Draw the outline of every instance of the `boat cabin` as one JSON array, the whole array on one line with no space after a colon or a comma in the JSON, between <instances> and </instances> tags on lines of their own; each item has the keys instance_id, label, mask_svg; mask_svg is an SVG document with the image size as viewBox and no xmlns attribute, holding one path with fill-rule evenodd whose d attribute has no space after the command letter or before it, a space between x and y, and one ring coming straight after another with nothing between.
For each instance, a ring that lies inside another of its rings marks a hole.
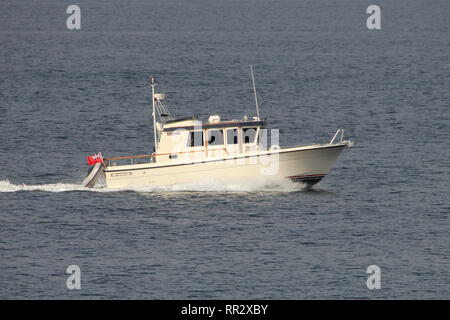
<instances>
[{"instance_id":1,"label":"boat cabin","mask_svg":"<svg viewBox=\"0 0 450 320\"><path fill-rule=\"evenodd\" d=\"M158 141L154 159L157 162L169 162L175 160L198 160L206 158L221 158L233 155L242 154L259 150L261 128L262 130L266 123L255 116L249 121L245 116L243 120L222 121L218 115L209 116L208 122L204 123L196 117L168 120L162 125L158 126Z\"/></svg>"}]
</instances>

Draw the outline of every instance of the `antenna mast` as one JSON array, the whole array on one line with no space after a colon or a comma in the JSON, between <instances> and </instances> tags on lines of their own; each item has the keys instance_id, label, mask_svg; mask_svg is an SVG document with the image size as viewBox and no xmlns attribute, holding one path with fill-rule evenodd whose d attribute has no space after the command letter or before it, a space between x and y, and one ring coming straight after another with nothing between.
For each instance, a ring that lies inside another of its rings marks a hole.
<instances>
[{"instance_id":1,"label":"antenna mast","mask_svg":"<svg viewBox=\"0 0 450 320\"><path fill-rule=\"evenodd\" d=\"M155 152L157 151L158 145L157 136L156 119L155 100L155 89L156 82L155 82L153 77L151 77L149 84L151 86L152 90L152 114L153 118L154 134L154 140Z\"/></svg>"},{"instance_id":2,"label":"antenna mast","mask_svg":"<svg viewBox=\"0 0 450 320\"><path fill-rule=\"evenodd\" d=\"M253 86L254 95L256 107L257 115L258 119L260 119L259 109L259 105L258 102L256 89L254 76L253 69L252 65L250 64L252 78Z\"/></svg>"}]
</instances>

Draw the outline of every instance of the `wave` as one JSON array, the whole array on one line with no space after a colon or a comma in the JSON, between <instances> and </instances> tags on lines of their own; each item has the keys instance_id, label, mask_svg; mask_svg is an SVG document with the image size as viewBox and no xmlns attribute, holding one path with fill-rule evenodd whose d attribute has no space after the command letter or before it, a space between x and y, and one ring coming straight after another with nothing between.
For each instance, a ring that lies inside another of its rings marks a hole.
<instances>
[{"instance_id":1,"label":"wave","mask_svg":"<svg viewBox=\"0 0 450 320\"><path fill-rule=\"evenodd\" d=\"M147 186L116 189L107 189L102 183L97 187L91 188L87 188L80 184L66 183L62 182L50 184L33 185L19 184L12 183L8 180L0 180L0 193L11 192L30 191L53 192L52 193L81 191L90 192L109 192L132 191L141 193L158 192L186 192L190 191L207 192L289 192L300 191L306 187L302 184L292 182L286 179L265 179L241 180L222 182L215 179L206 179L189 183L183 183L167 186Z\"/></svg>"}]
</instances>

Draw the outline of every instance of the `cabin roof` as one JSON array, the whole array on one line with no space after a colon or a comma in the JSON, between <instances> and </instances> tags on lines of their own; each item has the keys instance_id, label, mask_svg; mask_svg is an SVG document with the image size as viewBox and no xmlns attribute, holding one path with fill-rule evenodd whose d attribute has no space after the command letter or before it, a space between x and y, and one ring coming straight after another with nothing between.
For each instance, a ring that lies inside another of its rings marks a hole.
<instances>
[{"instance_id":1,"label":"cabin roof","mask_svg":"<svg viewBox=\"0 0 450 320\"><path fill-rule=\"evenodd\" d=\"M264 127L267 121L250 121L232 120L230 121L223 121L215 123L211 123L207 122L205 123L201 123L197 125L179 126L173 126L163 129L164 132L173 131L178 129L191 130L195 130L217 128L223 128L246 127Z\"/></svg>"},{"instance_id":2,"label":"cabin roof","mask_svg":"<svg viewBox=\"0 0 450 320\"><path fill-rule=\"evenodd\" d=\"M198 119L197 115L193 115L193 116L186 117L174 119L166 120L165 122L166 124L170 124L178 122L192 120L196 120Z\"/></svg>"}]
</instances>

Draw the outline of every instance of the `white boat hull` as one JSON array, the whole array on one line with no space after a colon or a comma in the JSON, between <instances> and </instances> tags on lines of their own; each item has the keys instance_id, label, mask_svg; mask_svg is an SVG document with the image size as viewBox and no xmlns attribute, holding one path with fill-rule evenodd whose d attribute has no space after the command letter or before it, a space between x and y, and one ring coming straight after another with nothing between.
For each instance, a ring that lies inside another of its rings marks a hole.
<instances>
[{"instance_id":1,"label":"white boat hull","mask_svg":"<svg viewBox=\"0 0 450 320\"><path fill-rule=\"evenodd\" d=\"M343 142L330 145L316 145L286 148L269 151L260 151L249 154L236 155L232 157L222 158L207 158L203 160L184 163L174 161L170 163L147 163L115 166L111 165L104 169L106 186L110 188L131 188L145 186L164 186L199 181L203 179L214 179L225 182L241 179L250 179L258 177L268 177L275 176L305 183L310 186L318 182L328 173L347 144Z\"/></svg>"}]
</instances>

